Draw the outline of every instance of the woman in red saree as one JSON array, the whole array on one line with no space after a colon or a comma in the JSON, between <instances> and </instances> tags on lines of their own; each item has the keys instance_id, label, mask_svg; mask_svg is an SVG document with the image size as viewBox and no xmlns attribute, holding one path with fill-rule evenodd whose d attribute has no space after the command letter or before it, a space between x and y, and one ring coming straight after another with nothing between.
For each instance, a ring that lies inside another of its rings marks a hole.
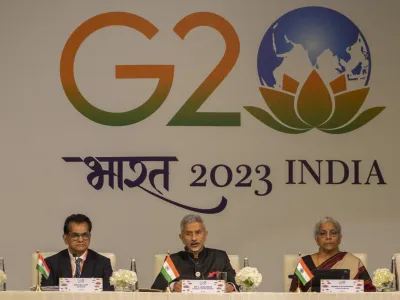
<instances>
[{"instance_id":1,"label":"woman in red saree","mask_svg":"<svg viewBox=\"0 0 400 300\"><path fill-rule=\"evenodd\" d=\"M364 280L364 292L375 292L376 290L366 269L359 258L356 257L350 253L340 251L339 247L341 240L341 226L337 221L329 217L325 217L316 224L314 234L316 243L319 247L319 251L313 254L302 257L304 262L312 273L316 269L350 269L350 279L360 279ZM311 291L312 280L305 285L304 285L294 276L291 283L290 291L295 292L298 286L303 292Z\"/></svg>"}]
</instances>

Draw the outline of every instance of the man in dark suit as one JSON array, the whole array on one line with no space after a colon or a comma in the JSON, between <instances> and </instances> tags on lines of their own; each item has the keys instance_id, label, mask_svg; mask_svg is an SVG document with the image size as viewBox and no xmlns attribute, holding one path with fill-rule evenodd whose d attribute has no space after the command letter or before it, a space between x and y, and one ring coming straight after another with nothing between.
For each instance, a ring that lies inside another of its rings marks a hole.
<instances>
[{"instance_id":1,"label":"man in dark suit","mask_svg":"<svg viewBox=\"0 0 400 300\"><path fill-rule=\"evenodd\" d=\"M68 248L56 254L45 259L46 263L51 271L48 280L42 276L41 286L55 286L59 285L59 278L103 278L103 291L114 290L110 285L110 277L113 271L111 265L110 259L103 256L94 251L89 249L92 226L90 219L86 216L81 214L73 214L66 219L64 225L64 230L63 239Z\"/></svg>"},{"instance_id":2,"label":"man in dark suit","mask_svg":"<svg viewBox=\"0 0 400 300\"><path fill-rule=\"evenodd\" d=\"M184 251L172 254L170 257L180 276L173 281L170 285L170 289L174 292L181 292L182 288L182 279L216 279L218 273L223 272L227 272L226 292L234 292L237 288L235 280L236 271L231 266L230 261L226 252L221 250L213 249L204 247L208 233L201 217L197 215L186 215L181 222L181 232L179 236L185 247ZM165 290L169 284L164 275L160 272L152 286L153 289Z\"/></svg>"}]
</instances>

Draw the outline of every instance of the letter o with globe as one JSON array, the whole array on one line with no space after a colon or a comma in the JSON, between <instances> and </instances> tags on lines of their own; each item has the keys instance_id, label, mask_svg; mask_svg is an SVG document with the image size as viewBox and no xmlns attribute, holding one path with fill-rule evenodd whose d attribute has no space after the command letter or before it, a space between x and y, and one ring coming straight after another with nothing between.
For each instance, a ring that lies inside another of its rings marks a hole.
<instances>
[{"instance_id":1,"label":"letter o with globe","mask_svg":"<svg viewBox=\"0 0 400 300\"><path fill-rule=\"evenodd\" d=\"M266 125L278 131L290 134L304 133L314 128L326 133L337 134L347 133L355 130L366 124L383 111L384 107L374 107L360 110L369 92L368 86L371 75L371 55L366 39L360 30L352 21L342 14L329 8L319 7L303 7L288 12L273 23L264 36L260 45L257 60L258 74L261 85L259 89L269 111L259 107L245 106L246 110L257 119Z\"/></svg>"}]
</instances>

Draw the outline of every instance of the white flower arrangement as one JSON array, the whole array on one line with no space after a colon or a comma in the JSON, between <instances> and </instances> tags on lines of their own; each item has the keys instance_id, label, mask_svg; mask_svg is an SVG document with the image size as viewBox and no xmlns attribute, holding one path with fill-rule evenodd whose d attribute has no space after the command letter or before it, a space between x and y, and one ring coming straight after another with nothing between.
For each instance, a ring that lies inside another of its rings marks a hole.
<instances>
[{"instance_id":1,"label":"white flower arrangement","mask_svg":"<svg viewBox=\"0 0 400 300\"><path fill-rule=\"evenodd\" d=\"M254 289L258 287L261 284L262 280L262 274L258 272L257 268L247 267L245 267L239 271L236 275L235 279L237 284L245 288L246 289Z\"/></svg>"},{"instance_id":2,"label":"white flower arrangement","mask_svg":"<svg viewBox=\"0 0 400 300\"><path fill-rule=\"evenodd\" d=\"M115 270L110 278L110 284L117 288L117 287L121 287L124 288L128 286L133 286L136 284L137 280L137 274L133 271L123 269L119 269L121 270L116 271Z\"/></svg>"},{"instance_id":3,"label":"white flower arrangement","mask_svg":"<svg viewBox=\"0 0 400 300\"><path fill-rule=\"evenodd\" d=\"M0 270L0 284L2 284L6 282L7 281L7 277L5 273L3 272L5 271Z\"/></svg>"},{"instance_id":4,"label":"white flower arrangement","mask_svg":"<svg viewBox=\"0 0 400 300\"><path fill-rule=\"evenodd\" d=\"M389 269L385 268L381 269L377 269L373 274L373 279L372 281L376 288L378 288L378 289L388 285L394 280L395 276L395 275L391 273Z\"/></svg>"}]
</instances>

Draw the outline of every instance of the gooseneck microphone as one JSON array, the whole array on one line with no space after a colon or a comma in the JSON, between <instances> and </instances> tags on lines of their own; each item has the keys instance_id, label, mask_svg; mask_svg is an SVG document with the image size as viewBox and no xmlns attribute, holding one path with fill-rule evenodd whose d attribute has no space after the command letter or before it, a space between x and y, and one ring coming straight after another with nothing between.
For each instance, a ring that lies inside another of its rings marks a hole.
<instances>
[{"instance_id":1,"label":"gooseneck microphone","mask_svg":"<svg viewBox=\"0 0 400 300\"><path fill-rule=\"evenodd\" d=\"M200 279L204 280L204 276L202 271L200 269L198 265L198 261L196 259L192 259L190 256L189 258L194 264L194 270L196 279Z\"/></svg>"},{"instance_id":2,"label":"gooseneck microphone","mask_svg":"<svg viewBox=\"0 0 400 300\"><path fill-rule=\"evenodd\" d=\"M198 265L198 263L196 260L195 265L195 273L196 279L200 279L204 280L204 276L202 271L200 269Z\"/></svg>"}]
</instances>

